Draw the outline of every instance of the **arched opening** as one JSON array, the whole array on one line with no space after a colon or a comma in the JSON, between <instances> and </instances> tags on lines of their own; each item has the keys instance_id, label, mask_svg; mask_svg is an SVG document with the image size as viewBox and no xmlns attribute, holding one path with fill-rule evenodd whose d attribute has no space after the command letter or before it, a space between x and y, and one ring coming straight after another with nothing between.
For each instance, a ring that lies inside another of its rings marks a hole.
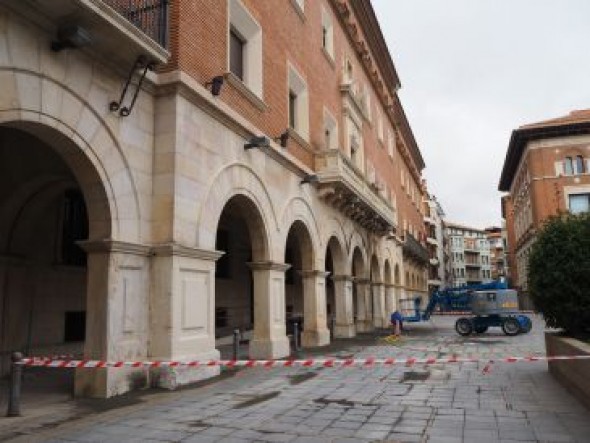
<instances>
[{"instance_id":1,"label":"arched opening","mask_svg":"<svg viewBox=\"0 0 590 443\"><path fill-rule=\"evenodd\" d=\"M0 125L0 374L5 374L9 368L8 360L11 352L20 351L27 355L69 355L82 358L86 339L103 340L100 334L107 331L87 330L87 318L92 318L93 313L87 311L87 294L88 276L97 271L78 242L89 239L109 239L111 219L107 197L98 173L81 149L68 138L51 128L39 124L20 122ZM48 391L72 390L74 370L62 370L40 380Z\"/></svg>"},{"instance_id":2,"label":"arched opening","mask_svg":"<svg viewBox=\"0 0 590 443\"><path fill-rule=\"evenodd\" d=\"M326 310L329 328L331 329L332 334L334 334L333 328L335 324L337 311L336 304L339 303L344 303L344 294L336 294L336 288L334 280L334 276L343 276L345 272L344 265L344 255L342 247L337 238L333 236L329 241L326 250L325 262L326 280Z\"/></svg>"},{"instance_id":3,"label":"arched opening","mask_svg":"<svg viewBox=\"0 0 590 443\"><path fill-rule=\"evenodd\" d=\"M367 317L369 320L373 320L374 325L377 326L376 319L382 316L382 312L384 308L383 303L381 303L381 293L380 295L382 279L381 272L377 256L373 255L371 258L370 277L371 285L371 296L367 311Z\"/></svg>"},{"instance_id":4,"label":"arched opening","mask_svg":"<svg viewBox=\"0 0 590 443\"><path fill-rule=\"evenodd\" d=\"M359 300L360 296L364 298L364 294L360 287L359 281L361 281L366 278L363 257L360 248L356 247L353 253L352 266L351 272L354 280L353 289L353 318L356 325L360 320L365 320L364 313L360 311L365 309L365 305L364 300Z\"/></svg>"},{"instance_id":5,"label":"arched opening","mask_svg":"<svg viewBox=\"0 0 590 443\"><path fill-rule=\"evenodd\" d=\"M294 324L298 322L299 332L303 331L305 318L304 293L304 284L302 271L309 271L313 269L313 248L312 241L306 226L301 221L297 221L292 224L289 230L286 243L284 263L290 266L285 273L285 307L287 334L292 334L294 330Z\"/></svg>"},{"instance_id":6,"label":"arched opening","mask_svg":"<svg viewBox=\"0 0 590 443\"><path fill-rule=\"evenodd\" d=\"M255 303L254 298L255 290L250 263L268 260L268 249L264 224L261 216L255 204L248 198L242 195L235 195L227 201L223 209L218 223L216 235L216 249L225 252L223 256L217 260L215 278L215 327L216 345L221 346L231 343L233 329L240 329L243 338L251 338L251 332L255 323L254 312Z\"/></svg>"}]
</instances>

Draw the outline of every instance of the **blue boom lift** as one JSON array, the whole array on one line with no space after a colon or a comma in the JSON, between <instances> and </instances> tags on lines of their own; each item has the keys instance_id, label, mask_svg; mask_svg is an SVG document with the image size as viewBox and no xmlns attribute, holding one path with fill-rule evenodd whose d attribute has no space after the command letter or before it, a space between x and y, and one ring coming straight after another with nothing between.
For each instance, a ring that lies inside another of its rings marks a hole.
<instances>
[{"instance_id":1,"label":"blue boom lift","mask_svg":"<svg viewBox=\"0 0 590 443\"><path fill-rule=\"evenodd\" d=\"M440 311L449 313L471 311L473 316L460 318L456 321L455 329L461 336L467 336L473 333L485 333L489 327L501 327L505 334L511 336L521 333L528 333L532 327L531 319L518 311L518 300L516 291L507 288L506 282L494 282L483 284L465 286L440 290L433 293L425 309L421 311L421 297L414 298L414 315L402 317L405 322L413 322L428 321L438 305Z\"/></svg>"}]
</instances>

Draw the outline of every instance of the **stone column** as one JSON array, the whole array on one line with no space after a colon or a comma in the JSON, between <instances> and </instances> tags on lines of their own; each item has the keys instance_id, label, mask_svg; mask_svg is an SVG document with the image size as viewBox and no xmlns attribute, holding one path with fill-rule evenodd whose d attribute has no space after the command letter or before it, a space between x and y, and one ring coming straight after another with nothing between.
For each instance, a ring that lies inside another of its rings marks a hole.
<instances>
[{"instance_id":1,"label":"stone column","mask_svg":"<svg viewBox=\"0 0 590 443\"><path fill-rule=\"evenodd\" d=\"M309 347L324 346L330 344L330 332L327 326L326 303L326 293L325 280L328 273L322 271L313 270L301 272L303 283L304 307L304 328L302 336L302 346Z\"/></svg>"},{"instance_id":2,"label":"stone column","mask_svg":"<svg viewBox=\"0 0 590 443\"><path fill-rule=\"evenodd\" d=\"M282 263L266 262L249 263L253 273L254 289L254 328L253 335L250 345L250 358L257 359L275 359L290 356L290 345L286 333L285 304L285 271L291 266Z\"/></svg>"},{"instance_id":3,"label":"stone column","mask_svg":"<svg viewBox=\"0 0 590 443\"><path fill-rule=\"evenodd\" d=\"M356 279L355 283L357 291L357 308L358 310L356 322L356 328L357 332L368 332L373 330L371 319L371 312L369 304L371 299L371 285L369 279Z\"/></svg>"},{"instance_id":4,"label":"stone column","mask_svg":"<svg viewBox=\"0 0 590 443\"><path fill-rule=\"evenodd\" d=\"M150 322L150 348L149 357L154 360L195 360L202 361L219 358L219 353L215 348L215 262L223 254L217 251L200 249L172 243L159 245L153 248L151 305ZM179 368L154 368L151 373L153 384L171 389L181 385L201 380L219 374L220 370L216 367L206 367L194 368L183 367Z\"/></svg>"},{"instance_id":5,"label":"stone column","mask_svg":"<svg viewBox=\"0 0 590 443\"><path fill-rule=\"evenodd\" d=\"M336 321L334 335L336 337L348 338L356 336L354 321L353 304L352 294L353 290L352 276L336 275L332 277L334 282L335 300L335 305Z\"/></svg>"},{"instance_id":6,"label":"stone column","mask_svg":"<svg viewBox=\"0 0 590 443\"><path fill-rule=\"evenodd\" d=\"M149 358L148 347L149 319L149 256L150 248L147 246L110 240L81 242L80 245L87 251L87 297L86 336L84 348L84 358L94 360L143 360ZM133 389L147 387L149 378L148 371L144 369L132 368L76 368L75 381L75 396L104 398L121 394Z\"/></svg>"},{"instance_id":7,"label":"stone column","mask_svg":"<svg viewBox=\"0 0 590 443\"><path fill-rule=\"evenodd\" d=\"M396 301L395 286L391 284L385 284L385 310L387 315L386 320L386 326L390 325L389 324L389 318L390 314L396 310Z\"/></svg>"},{"instance_id":8,"label":"stone column","mask_svg":"<svg viewBox=\"0 0 590 443\"><path fill-rule=\"evenodd\" d=\"M381 328L386 327L385 319L387 315L385 307L385 287L383 283L379 282L374 282L371 286L372 290L373 304L372 303L373 309L373 326L376 328Z\"/></svg>"}]
</instances>

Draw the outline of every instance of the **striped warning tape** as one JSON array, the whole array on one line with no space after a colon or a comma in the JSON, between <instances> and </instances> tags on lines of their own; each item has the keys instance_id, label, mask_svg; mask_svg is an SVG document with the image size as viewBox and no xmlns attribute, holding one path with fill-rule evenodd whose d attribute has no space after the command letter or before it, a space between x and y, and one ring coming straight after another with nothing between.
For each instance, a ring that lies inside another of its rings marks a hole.
<instances>
[{"instance_id":1,"label":"striped warning tape","mask_svg":"<svg viewBox=\"0 0 590 443\"><path fill-rule=\"evenodd\" d=\"M123 367L140 368L175 367L262 367L266 368L281 367L363 367L400 365L411 366L421 364L429 365L438 364L469 363L506 363L571 360L590 360L590 355L572 355L570 356L538 356L508 357L489 359L478 357L457 357L437 358L433 357L419 358L375 358L353 359L315 359L271 360L214 360L192 361L115 361L51 359L37 358L24 358L20 363L26 366L58 368L119 368Z\"/></svg>"}]
</instances>

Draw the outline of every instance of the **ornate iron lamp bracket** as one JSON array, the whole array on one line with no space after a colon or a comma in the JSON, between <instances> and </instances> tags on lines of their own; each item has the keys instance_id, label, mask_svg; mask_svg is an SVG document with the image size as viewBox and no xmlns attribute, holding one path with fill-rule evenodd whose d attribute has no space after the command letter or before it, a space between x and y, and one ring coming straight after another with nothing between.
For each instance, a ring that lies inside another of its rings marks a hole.
<instances>
[{"instance_id":1,"label":"ornate iron lamp bracket","mask_svg":"<svg viewBox=\"0 0 590 443\"><path fill-rule=\"evenodd\" d=\"M119 115L123 117L127 117L133 109L144 79L148 70L153 70L154 66L154 63L148 61L144 55L138 57L131 70L130 71L127 79L120 96L119 101L112 101L109 106L109 109L114 112L119 111ZM129 87L133 84L135 87L135 90L128 106L122 106L123 102L128 94ZM139 70L140 73L137 82L133 83L133 80Z\"/></svg>"}]
</instances>

